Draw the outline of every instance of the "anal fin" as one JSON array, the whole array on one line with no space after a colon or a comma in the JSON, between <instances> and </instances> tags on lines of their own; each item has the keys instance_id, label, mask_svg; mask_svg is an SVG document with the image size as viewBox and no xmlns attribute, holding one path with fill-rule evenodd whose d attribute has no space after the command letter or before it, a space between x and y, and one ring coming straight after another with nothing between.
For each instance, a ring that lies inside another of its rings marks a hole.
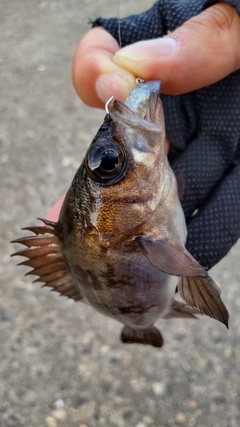
<instances>
[{"instance_id":1,"label":"anal fin","mask_svg":"<svg viewBox=\"0 0 240 427\"><path fill-rule=\"evenodd\" d=\"M140 344L151 345L159 348L163 346L163 339L161 334L157 328L153 326L148 328L142 329L134 329L128 326L124 326L124 327L121 334L121 339L123 343L131 344L136 343Z\"/></svg>"},{"instance_id":2,"label":"anal fin","mask_svg":"<svg viewBox=\"0 0 240 427\"><path fill-rule=\"evenodd\" d=\"M82 298L80 291L74 283L72 277L67 268L61 251L60 244L57 233L57 223L51 222L47 220L41 219L45 225L33 227L24 228L24 230L28 230L34 233L34 235L21 238L12 241L12 243L20 243L27 247L27 249L17 251L11 256L23 256L27 258L27 260L19 264L30 266L29 267L34 268L25 275L30 275L28 274L39 276L34 282L42 282L43 286L47 286L62 295L75 300L81 300Z\"/></svg>"},{"instance_id":3,"label":"anal fin","mask_svg":"<svg viewBox=\"0 0 240 427\"><path fill-rule=\"evenodd\" d=\"M221 299L220 295L220 291L215 282L208 276L206 277L183 277L179 278L178 285L178 289L181 296L187 304L199 310L199 312L217 320L224 324L228 327L228 322L229 316L228 311L226 307Z\"/></svg>"}]
</instances>

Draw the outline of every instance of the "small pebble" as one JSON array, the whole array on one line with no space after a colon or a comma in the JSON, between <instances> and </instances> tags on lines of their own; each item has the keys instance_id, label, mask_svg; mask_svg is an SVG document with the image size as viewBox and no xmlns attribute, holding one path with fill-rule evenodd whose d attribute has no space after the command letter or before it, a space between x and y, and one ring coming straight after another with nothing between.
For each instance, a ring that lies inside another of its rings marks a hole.
<instances>
[{"instance_id":1,"label":"small pebble","mask_svg":"<svg viewBox=\"0 0 240 427\"><path fill-rule=\"evenodd\" d=\"M104 355L109 352L110 349L109 346L105 345L100 348L100 352L103 356Z\"/></svg>"},{"instance_id":2,"label":"small pebble","mask_svg":"<svg viewBox=\"0 0 240 427\"><path fill-rule=\"evenodd\" d=\"M59 400L55 401L53 405L54 409L62 409L64 406L64 401L61 399L57 399Z\"/></svg>"},{"instance_id":3,"label":"small pebble","mask_svg":"<svg viewBox=\"0 0 240 427\"><path fill-rule=\"evenodd\" d=\"M152 385L153 393L154 391L155 395L159 396L164 394L166 390L166 388L165 384L164 384L160 382L154 382Z\"/></svg>"},{"instance_id":4,"label":"small pebble","mask_svg":"<svg viewBox=\"0 0 240 427\"><path fill-rule=\"evenodd\" d=\"M54 418L60 421L64 421L66 417L67 413L65 409L57 409L53 411L52 410L52 414Z\"/></svg>"},{"instance_id":5,"label":"small pebble","mask_svg":"<svg viewBox=\"0 0 240 427\"><path fill-rule=\"evenodd\" d=\"M191 401L188 401L188 406L193 409L195 409L197 406L197 402L193 400L189 400Z\"/></svg>"},{"instance_id":6,"label":"small pebble","mask_svg":"<svg viewBox=\"0 0 240 427\"><path fill-rule=\"evenodd\" d=\"M176 414L175 420L177 423L184 424L186 422L186 418L185 414L184 414L180 412Z\"/></svg>"},{"instance_id":7,"label":"small pebble","mask_svg":"<svg viewBox=\"0 0 240 427\"><path fill-rule=\"evenodd\" d=\"M57 423L55 418L51 416L47 416L45 420L46 424L47 427L57 427Z\"/></svg>"}]
</instances>

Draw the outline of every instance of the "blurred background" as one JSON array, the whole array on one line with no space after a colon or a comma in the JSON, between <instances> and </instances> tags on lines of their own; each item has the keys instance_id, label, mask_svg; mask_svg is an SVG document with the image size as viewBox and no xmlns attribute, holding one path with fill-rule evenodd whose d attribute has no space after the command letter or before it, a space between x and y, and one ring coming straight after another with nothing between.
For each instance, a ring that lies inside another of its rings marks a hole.
<instances>
[{"instance_id":1,"label":"blurred background","mask_svg":"<svg viewBox=\"0 0 240 427\"><path fill-rule=\"evenodd\" d=\"M44 216L69 186L86 150L104 117L103 111L91 109L81 103L74 91L71 80L71 64L76 45L84 33L89 29L88 20L101 16L118 16L118 2L110 0L60 0L56 1L26 0L0 0L0 89L0 204L1 208L0 223L0 400L0 427L130 427L196 426L201 427L239 427L240 413L240 298L239 293L240 279L239 266L240 244L236 245L228 256L212 270L212 275L222 289L223 299L230 312L230 331L214 320L203 318L199 321L183 320L163 320L158 323L166 342L162 349L135 345L124 346L119 339L121 325L83 305L69 301L31 282L31 277L23 277L27 269L15 266L20 260L9 256L19 245L10 245L8 241L26 234L20 231L22 227L37 224L37 217ZM151 1L120 1L120 17L145 10L152 5Z\"/></svg>"}]
</instances>

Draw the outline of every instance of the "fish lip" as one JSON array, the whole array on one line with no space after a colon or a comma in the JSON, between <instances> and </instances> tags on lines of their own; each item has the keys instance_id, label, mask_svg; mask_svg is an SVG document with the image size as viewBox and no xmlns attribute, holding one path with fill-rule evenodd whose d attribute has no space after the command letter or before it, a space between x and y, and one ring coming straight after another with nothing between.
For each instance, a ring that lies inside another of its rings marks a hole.
<instances>
[{"instance_id":1,"label":"fish lip","mask_svg":"<svg viewBox=\"0 0 240 427\"><path fill-rule=\"evenodd\" d=\"M154 147L149 142L146 137L143 137L142 131L146 130L146 128L148 132L157 132L162 131L162 125L149 121L142 117L136 112L131 110L127 105L116 99L109 113L110 120L112 120L111 125L111 131L116 135L121 132L121 126L128 134L128 139L126 142L130 150L133 148L141 152L154 152ZM137 138L132 137L137 134ZM118 128L120 125L120 131Z\"/></svg>"}]
</instances>

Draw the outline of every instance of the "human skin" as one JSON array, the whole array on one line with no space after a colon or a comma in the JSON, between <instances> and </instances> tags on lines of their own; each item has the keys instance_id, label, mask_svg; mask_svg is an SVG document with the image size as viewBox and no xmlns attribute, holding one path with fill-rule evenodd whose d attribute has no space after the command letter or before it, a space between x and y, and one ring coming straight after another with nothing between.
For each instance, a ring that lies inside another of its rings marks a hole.
<instances>
[{"instance_id":1,"label":"human skin","mask_svg":"<svg viewBox=\"0 0 240 427\"><path fill-rule=\"evenodd\" d=\"M229 74L239 69L240 63L239 41L240 37L240 18L234 8L224 3L218 3L186 22L176 30L166 37L152 40L138 42L121 49L114 38L102 28L97 27L89 31L81 40L76 50L73 62L73 83L79 97L87 104L93 107L103 108L105 103L112 95L124 101L135 85L135 76L139 77L145 80L160 79L162 83L161 88L162 93L174 95L190 92L221 80Z\"/></svg>"},{"instance_id":2,"label":"human skin","mask_svg":"<svg viewBox=\"0 0 240 427\"><path fill-rule=\"evenodd\" d=\"M234 8L224 3L218 3L192 18L166 37L152 40L138 42L121 49L116 41L107 31L100 27L92 29L81 39L74 55L72 73L73 83L77 93L84 103L95 108L103 108L106 101L112 96L124 101L136 84L135 79L139 77L145 80L159 79L162 83L161 88L162 94L177 95L193 91L217 82L240 68L240 52L239 48L240 32L240 18ZM57 221L63 199L63 196L51 210L46 217L51 220Z\"/></svg>"}]
</instances>

